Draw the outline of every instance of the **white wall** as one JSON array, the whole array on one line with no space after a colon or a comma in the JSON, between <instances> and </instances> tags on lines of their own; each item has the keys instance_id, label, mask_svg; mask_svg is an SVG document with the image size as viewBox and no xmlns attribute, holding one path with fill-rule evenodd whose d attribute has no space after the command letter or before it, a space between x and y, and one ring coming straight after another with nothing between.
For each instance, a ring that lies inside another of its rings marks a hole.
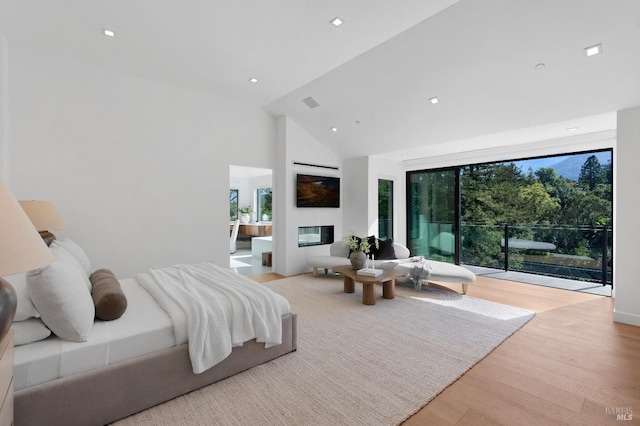
<instances>
[{"instance_id":1,"label":"white wall","mask_svg":"<svg viewBox=\"0 0 640 426\"><path fill-rule=\"evenodd\" d=\"M614 162L614 186L615 190L614 199L614 275L615 305L614 320L640 326L640 288L638 276L638 246L640 239L640 227L638 216L640 209L640 202L637 186L640 181L640 107L618 111L618 136Z\"/></svg>"},{"instance_id":2,"label":"white wall","mask_svg":"<svg viewBox=\"0 0 640 426\"><path fill-rule=\"evenodd\" d=\"M229 164L274 168L276 151L276 123L273 117L259 108L61 58L55 58L9 45L9 63L10 129L7 143L10 159L8 170L12 189L18 199L53 200L70 228L56 233L59 237L68 236L85 248L95 267L111 268L120 277L131 276L148 268L210 260L228 267L228 219Z\"/></svg>"},{"instance_id":3,"label":"white wall","mask_svg":"<svg viewBox=\"0 0 640 426\"><path fill-rule=\"evenodd\" d=\"M372 209L370 205L370 191L372 188L369 176L370 172L369 167L369 157L361 157L359 158L344 160L344 170L343 174L344 178L343 191L343 218L344 234L351 233L360 236L365 236L377 234L377 230L372 233L372 228L375 218L372 217Z\"/></svg>"},{"instance_id":4,"label":"white wall","mask_svg":"<svg viewBox=\"0 0 640 426\"><path fill-rule=\"evenodd\" d=\"M344 160L344 174L345 182L349 182L344 191L345 198L344 211L344 233L352 232L359 236L378 235L378 178L394 181L394 214L393 239L401 244L406 244L405 219L404 171L400 167L400 163L379 156L371 156Z\"/></svg>"},{"instance_id":5,"label":"white wall","mask_svg":"<svg viewBox=\"0 0 640 426\"><path fill-rule=\"evenodd\" d=\"M342 208L296 208L296 174L300 173L342 177L342 169L341 159L306 132L291 118L281 116L278 120L278 168L274 171L277 193L274 190L274 217L278 220L274 225L274 254L275 272L285 275L292 275L310 271L306 264L307 256L329 254L328 245L305 247L298 247L298 226L323 226L334 225L335 240L342 237ZM294 161L298 162L338 167L339 171L312 167L292 165ZM344 190L352 184L344 178L341 181L342 194L341 207L348 203Z\"/></svg>"}]
</instances>

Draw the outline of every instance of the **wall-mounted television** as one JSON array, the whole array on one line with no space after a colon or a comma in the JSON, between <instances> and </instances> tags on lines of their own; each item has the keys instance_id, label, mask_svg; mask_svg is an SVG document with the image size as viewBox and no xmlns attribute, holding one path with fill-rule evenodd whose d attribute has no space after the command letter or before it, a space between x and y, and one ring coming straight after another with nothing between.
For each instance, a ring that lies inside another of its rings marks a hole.
<instances>
[{"instance_id":1,"label":"wall-mounted television","mask_svg":"<svg viewBox=\"0 0 640 426\"><path fill-rule=\"evenodd\" d=\"M329 207L336 208L340 207L340 177L321 176L302 174L297 174L296 197L296 203L297 207Z\"/></svg>"}]
</instances>

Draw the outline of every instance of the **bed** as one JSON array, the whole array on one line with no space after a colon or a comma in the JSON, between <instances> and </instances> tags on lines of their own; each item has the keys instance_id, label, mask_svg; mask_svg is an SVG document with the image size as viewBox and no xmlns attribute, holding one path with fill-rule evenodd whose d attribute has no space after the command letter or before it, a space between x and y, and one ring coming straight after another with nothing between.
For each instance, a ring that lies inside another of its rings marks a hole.
<instances>
[{"instance_id":1,"label":"bed","mask_svg":"<svg viewBox=\"0 0 640 426\"><path fill-rule=\"evenodd\" d=\"M180 265L145 272L133 277L109 282L121 291L109 300L119 299L121 314L115 319L99 319L114 314L104 309L103 299L95 300L99 279L106 274L104 270L92 271L83 252L72 241L54 242L51 248L56 261L46 268L55 269L66 263L79 265L83 276L87 274L93 293L92 323L88 331L80 326L65 329L53 324L42 301L57 298L49 293L43 295L33 288L34 277L26 276L26 285L18 279L11 280L18 295L18 311L13 325L16 344L14 352L14 425L102 425L107 424L296 350L296 316L285 299L258 283L212 264ZM44 338L24 337L26 328L32 333L39 321L45 323L51 335ZM81 279L72 292L84 295L82 302L76 300L64 310L86 305L86 281ZM45 291L51 292L51 278L60 278L49 270ZM181 298L192 297L201 305L184 304ZM216 288L200 285L199 280L215 281ZM214 308L221 299L233 300L228 306L225 302ZM72 263L69 256L75 249L77 258ZM68 292L69 280L66 276L64 291ZM185 293L175 295L176 287Z\"/></svg>"}]
</instances>

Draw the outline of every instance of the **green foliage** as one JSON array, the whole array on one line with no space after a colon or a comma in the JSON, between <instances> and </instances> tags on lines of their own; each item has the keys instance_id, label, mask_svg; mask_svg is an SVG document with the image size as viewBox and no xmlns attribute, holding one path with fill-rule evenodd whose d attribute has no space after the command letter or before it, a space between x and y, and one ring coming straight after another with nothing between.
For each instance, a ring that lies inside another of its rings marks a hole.
<instances>
[{"instance_id":1,"label":"green foliage","mask_svg":"<svg viewBox=\"0 0 640 426\"><path fill-rule=\"evenodd\" d=\"M264 215L271 219L272 209L272 192L271 188L260 188L257 190L258 200L258 218L262 219Z\"/></svg>"},{"instance_id":2,"label":"green foliage","mask_svg":"<svg viewBox=\"0 0 640 426\"><path fill-rule=\"evenodd\" d=\"M590 156L583 164L578 183L559 176L553 168L541 168L525 175L512 163L500 163L468 166L462 169L461 209L463 226L461 259L466 262L486 266L501 266L503 255L499 242L504 236L503 224L509 224L511 232L510 237L528 240L553 242L558 248L557 252L589 257L598 259L602 247L601 232L593 227L611 226L612 206L611 162L602 167L595 156ZM510 267L517 269L519 264L523 262L523 254L510 248Z\"/></svg>"},{"instance_id":3,"label":"green foliage","mask_svg":"<svg viewBox=\"0 0 640 426\"><path fill-rule=\"evenodd\" d=\"M595 155L590 155L581 168L580 177L579 175L578 184L582 187L591 191L599 184L607 184L607 170L603 168Z\"/></svg>"},{"instance_id":4,"label":"green foliage","mask_svg":"<svg viewBox=\"0 0 640 426\"><path fill-rule=\"evenodd\" d=\"M465 263L488 267L501 268L501 252L500 241L504 234L502 227L477 225L479 226L470 225L468 226L462 226L461 262Z\"/></svg>"},{"instance_id":5,"label":"green foliage","mask_svg":"<svg viewBox=\"0 0 640 426\"><path fill-rule=\"evenodd\" d=\"M468 166L463 169L462 180L462 223L509 224L539 224L590 225L609 223L612 216L611 202L612 196L612 185L608 181L610 161L606 167L602 167L595 156L590 156L583 165L578 183L562 178L551 168L542 168L526 176L512 163L502 163Z\"/></svg>"},{"instance_id":6,"label":"green foliage","mask_svg":"<svg viewBox=\"0 0 640 426\"><path fill-rule=\"evenodd\" d=\"M238 217L238 190L236 189L230 189L230 220L236 220Z\"/></svg>"},{"instance_id":7,"label":"green foliage","mask_svg":"<svg viewBox=\"0 0 640 426\"><path fill-rule=\"evenodd\" d=\"M378 236L381 238L392 238L393 205L393 181L384 179L378 179Z\"/></svg>"},{"instance_id":8,"label":"green foliage","mask_svg":"<svg viewBox=\"0 0 640 426\"><path fill-rule=\"evenodd\" d=\"M524 218L518 223L554 223L558 218L558 214L560 211L560 204L558 199L552 197L541 183L537 182L519 188L518 195L519 211L523 213Z\"/></svg>"},{"instance_id":9,"label":"green foliage","mask_svg":"<svg viewBox=\"0 0 640 426\"><path fill-rule=\"evenodd\" d=\"M377 248L379 248L379 241L376 237L371 242L368 237L361 238L356 236L351 232L343 237L343 241L347 243L351 251L361 251L365 253L369 253L373 244Z\"/></svg>"},{"instance_id":10,"label":"green foliage","mask_svg":"<svg viewBox=\"0 0 640 426\"><path fill-rule=\"evenodd\" d=\"M575 255L580 256L588 257L590 254L588 241L585 239L580 239L577 246L575 249Z\"/></svg>"}]
</instances>

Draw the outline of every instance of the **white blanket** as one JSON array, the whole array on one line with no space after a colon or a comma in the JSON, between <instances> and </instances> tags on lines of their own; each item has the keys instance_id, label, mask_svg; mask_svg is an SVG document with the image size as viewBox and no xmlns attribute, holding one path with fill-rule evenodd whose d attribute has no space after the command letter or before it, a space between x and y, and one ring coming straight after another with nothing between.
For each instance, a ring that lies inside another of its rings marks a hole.
<instances>
[{"instance_id":1,"label":"white blanket","mask_svg":"<svg viewBox=\"0 0 640 426\"><path fill-rule=\"evenodd\" d=\"M188 339L190 356L194 373L198 374L210 368L227 357L234 346L241 346L244 342L254 339L268 347L282 344L281 316L290 312L290 305L285 298L253 280L211 263L203 263L192 265L177 265L161 269L155 269L137 276L140 285L151 294L173 320L177 344L184 343L185 332L183 324L186 316L186 335Z\"/></svg>"}]
</instances>

